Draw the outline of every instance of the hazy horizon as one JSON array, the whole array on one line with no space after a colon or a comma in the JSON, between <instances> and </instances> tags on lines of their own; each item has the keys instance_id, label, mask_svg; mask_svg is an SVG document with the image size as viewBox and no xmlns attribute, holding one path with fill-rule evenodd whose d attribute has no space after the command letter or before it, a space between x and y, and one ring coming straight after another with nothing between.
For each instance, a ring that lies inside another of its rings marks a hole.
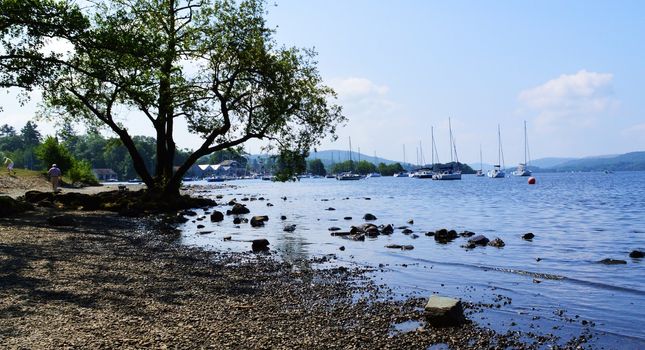
<instances>
[{"instance_id":1,"label":"hazy horizon","mask_svg":"<svg viewBox=\"0 0 645 350\"><path fill-rule=\"evenodd\" d=\"M322 0L296 1L277 0L277 6L269 6L267 18L269 25L276 28L276 39L280 45L316 48L320 71L327 84L335 88L349 122L338 130L337 142L325 141L319 149L349 149L348 138L352 138L352 150L401 162L405 144L407 162L414 162L421 141L426 162L430 159L430 128L434 125L434 134L440 160L449 159L448 120L450 116L460 161L479 164L480 144L484 163L497 163L497 124L501 126L502 143L507 167L524 159L523 120L527 120L529 145L532 159L553 157L580 158L645 150L645 100L640 97L645 74L643 38L645 34L645 24L641 19L645 2L548 1L533 3L514 2L418 1L391 2ZM13 91L0 97L0 124L9 124L18 129L35 114L38 97L21 107ZM196 138L180 131L177 135L178 147L197 148ZM144 129L136 120L124 120L134 133L153 136L151 128ZM42 133L51 134L55 128L49 123L37 122ZM247 144L247 152L259 153L259 143Z\"/></svg>"}]
</instances>

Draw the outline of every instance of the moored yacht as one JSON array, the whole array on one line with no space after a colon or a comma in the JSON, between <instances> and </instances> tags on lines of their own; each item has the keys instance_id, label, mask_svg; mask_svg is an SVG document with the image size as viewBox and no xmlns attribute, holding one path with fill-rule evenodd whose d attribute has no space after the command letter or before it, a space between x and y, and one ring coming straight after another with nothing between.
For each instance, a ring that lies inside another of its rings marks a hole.
<instances>
[{"instance_id":1,"label":"moored yacht","mask_svg":"<svg viewBox=\"0 0 645 350\"><path fill-rule=\"evenodd\" d=\"M520 163L515 171L513 171L513 175L516 176L531 176L532 172L528 169L530 158L528 147L526 121L524 121L524 163Z\"/></svg>"},{"instance_id":2,"label":"moored yacht","mask_svg":"<svg viewBox=\"0 0 645 350\"><path fill-rule=\"evenodd\" d=\"M495 164L493 169L488 172L488 177L493 178L503 178L505 177L505 173L503 169L503 154L501 140L501 134L500 127L498 124L498 164Z\"/></svg>"}]
</instances>

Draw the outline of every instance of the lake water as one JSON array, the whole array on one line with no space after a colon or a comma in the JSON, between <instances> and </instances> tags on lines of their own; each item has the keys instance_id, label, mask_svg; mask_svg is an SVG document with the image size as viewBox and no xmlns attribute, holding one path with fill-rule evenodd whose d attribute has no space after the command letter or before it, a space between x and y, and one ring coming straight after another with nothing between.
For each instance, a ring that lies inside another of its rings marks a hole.
<instances>
[{"instance_id":1,"label":"lake water","mask_svg":"<svg viewBox=\"0 0 645 350\"><path fill-rule=\"evenodd\" d=\"M404 295L427 296L434 292L474 302L501 304L482 313L470 316L475 322L500 330L517 329L562 335L575 335L587 329L599 337L594 344L610 348L645 348L645 259L633 259L628 256L631 250L645 250L645 172L620 172L613 174L595 173L537 174L537 185L527 185L527 178L514 177L495 179L464 176L462 181L436 181L420 179L383 177L356 181L338 181L334 179L307 179L294 183L275 183L257 180L227 182L234 188L214 188L201 194L212 198L221 193L223 205L233 198L264 197L268 200L245 201L252 215L268 215L270 219L263 228L253 228L248 224L234 225L230 216L220 223L189 222L182 226L182 243L208 249L242 251L250 251L250 243L241 241L266 237L271 243L270 248L287 261L335 253L337 263L381 267L372 277ZM336 226L347 232L350 226L363 224L362 215L372 212L378 219L373 223L409 227L419 238L396 231L392 235L353 241L329 235L328 227ZM423 233L441 228L472 231L492 239L499 236L506 244L504 248L484 247L468 250L461 247L468 239L460 237L448 244L439 244ZM415 249L403 251L385 248L389 244L412 244ZM606 258L626 260L626 265L605 265L597 262ZM532 241L523 240L521 236L529 231L536 235ZM283 232L283 226L296 224L295 232ZM224 241L222 237L231 235L234 241ZM414 219L414 225L407 224L408 219ZM217 209L224 212L228 207L223 206ZM199 235L198 231L214 231ZM198 230L197 224L206 225Z\"/></svg>"}]
</instances>

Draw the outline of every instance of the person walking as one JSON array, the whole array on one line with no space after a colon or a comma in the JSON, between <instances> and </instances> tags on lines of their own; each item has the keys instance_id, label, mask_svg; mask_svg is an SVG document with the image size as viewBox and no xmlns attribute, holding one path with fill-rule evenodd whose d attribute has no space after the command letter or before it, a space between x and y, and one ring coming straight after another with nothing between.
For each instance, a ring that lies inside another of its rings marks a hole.
<instances>
[{"instance_id":1,"label":"person walking","mask_svg":"<svg viewBox=\"0 0 645 350\"><path fill-rule=\"evenodd\" d=\"M11 175L13 171L13 173L15 176L14 163L10 158L6 157L5 157L4 161L4 165L5 165L8 171L8 174Z\"/></svg>"},{"instance_id":2,"label":"person walking","mask_svg":"<svg viewBox=\"0 0 645 350\"><path fill-rule=\"evenodd\" d=\"M50 180L52 185L53 192L57 192L58 190L58 186L60 178L62 174L61 170L58 168L56 164L52 164L52 167L49 169L48 174L50 176Z\"/></svg>"}]
</instances>

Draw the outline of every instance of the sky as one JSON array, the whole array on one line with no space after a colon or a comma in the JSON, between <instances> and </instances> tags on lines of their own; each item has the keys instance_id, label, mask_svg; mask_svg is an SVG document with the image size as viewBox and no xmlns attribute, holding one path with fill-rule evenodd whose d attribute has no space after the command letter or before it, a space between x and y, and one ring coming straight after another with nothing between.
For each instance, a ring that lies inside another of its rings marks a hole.
<instances>
[{"instance_id":1,"label":"sky","mask_svg":"<svg viewBox=\"0 0 645 350\"><path fill-rule=\"evenodd\" d=\"M645 99L643 95L645 78L645 20L645 1L482 1L274 0L268 8L267 21L276 29L276 42L289 46L315 48L320 72L326 83L335 89L348 121L338 132L338 141L325 140L319 149L348 149L350 136L354 152L359 146L362 153L402 161L405 146L407 162L415 162L420 143L426 163L430 161L430 131L433 126L439 161L449 160L448 121L450 117L460 161L478 163L481 145L484 163L497 163L497 128L499 124L506 165L510 166L524 159L523 125L526 120L531 157L583 157L645 150ZM0 122L20 127L34 114L37 96L26 106L18 105L14 93L0 95ZM195 139L181 133L176 140L181 147L197 147ZM246 148L253 153L260 149L256 143ZM53 129L50 125L39 123L46 133ZM151 134L142 128L140 134Z\"/></svg>"}]
</instances>

